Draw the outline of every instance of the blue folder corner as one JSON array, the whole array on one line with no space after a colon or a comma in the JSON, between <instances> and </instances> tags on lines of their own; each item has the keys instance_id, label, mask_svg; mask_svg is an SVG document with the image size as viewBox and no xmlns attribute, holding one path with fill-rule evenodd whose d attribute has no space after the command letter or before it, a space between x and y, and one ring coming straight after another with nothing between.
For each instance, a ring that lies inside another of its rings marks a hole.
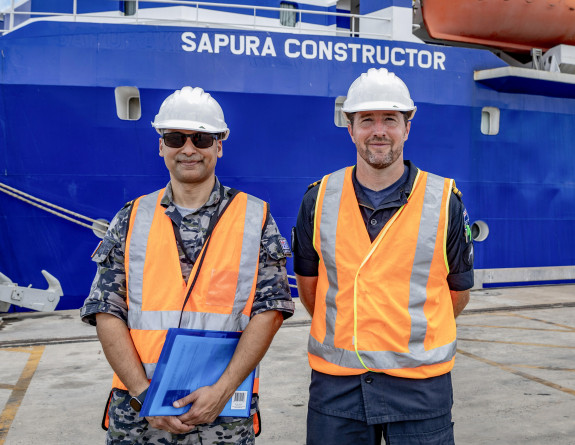
<instances>
[{"instance_id":1,"label":"blue folder corner","mask_svg":"<svg viewBox=\"0 0 575 445\"><path fill-rule=\"evenodd\" d=\"M213 331L170 328L168 333L140 414L141 417L152 416L177 416L183 414L189 410L190 406L179 408L172 407L173 402L191 393L200 387L212 385L220 378L233 356L241 334L240 332ZM249 418L255 373L255 369L238 388L231 398L226 404L220 416L243 417Z\"/></svg>"}]
</instances>

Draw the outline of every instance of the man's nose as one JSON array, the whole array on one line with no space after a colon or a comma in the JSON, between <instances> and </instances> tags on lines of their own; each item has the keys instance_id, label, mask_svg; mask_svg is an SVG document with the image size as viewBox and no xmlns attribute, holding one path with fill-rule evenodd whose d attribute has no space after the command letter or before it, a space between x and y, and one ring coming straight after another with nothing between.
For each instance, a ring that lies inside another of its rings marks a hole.
<instances>
[{"instance_id":1,"label":"man's nose","mask_svg":"<svg viewBox=\"0 0 575 445\"><path fill-rule=\"evenodd\" d=\"M373 130L373 134L376 135L385 135L387 130L387 126L385 124L382 120L376 120L374 121Z\"/></svg>"},{"instance_id":2,"label":"man's nose","mask_svg":"<svg viewBox=\"0 0 575 445\"><path fill-rule=\"evenodd\" d=\"M193 143L191 139L191 138L188 137L183 147L182 148L182 153L189 155L196 153L198 150Z\"/></svg>"}]
</instances>

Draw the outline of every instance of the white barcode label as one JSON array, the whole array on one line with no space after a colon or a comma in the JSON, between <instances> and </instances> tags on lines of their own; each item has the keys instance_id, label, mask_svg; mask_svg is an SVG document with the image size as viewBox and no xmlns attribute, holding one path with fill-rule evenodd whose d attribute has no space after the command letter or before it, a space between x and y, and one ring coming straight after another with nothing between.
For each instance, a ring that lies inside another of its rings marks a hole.
<instances>
[{"instance_id":1,"label":"white barcode label","mask_svg":"<svg viewBox=\"0 0 575 445\"><path fill-rule=\"evenodd\" d=\"M236 391L233 396L232 398L231 409L242 410L246 409L247 399L247 391Z\"/></svg>"}]
</instances>

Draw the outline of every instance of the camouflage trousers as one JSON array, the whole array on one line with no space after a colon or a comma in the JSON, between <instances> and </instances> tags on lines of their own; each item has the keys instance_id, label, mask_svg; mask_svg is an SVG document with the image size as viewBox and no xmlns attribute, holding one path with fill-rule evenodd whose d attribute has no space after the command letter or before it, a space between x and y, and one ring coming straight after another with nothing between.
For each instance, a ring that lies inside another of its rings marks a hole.
<instances>
[{"instance_id":1,"label":"camouflage trousers","mask_svg":"<svg viewBox=\"0 0 575 445\"><path fill-rule=\"evenodd\" d=\"M130 395L125 391L114 389L108 412L109 416L109 427L106 438L106 445L131 445L135 444L144 445L253 445L255 441L253 425L253 418L218 418L213 424L200 425L190 433L184 434L174 434L151 427L145 418L141 418L129 405Z\"/></svg>"}]
</instances>

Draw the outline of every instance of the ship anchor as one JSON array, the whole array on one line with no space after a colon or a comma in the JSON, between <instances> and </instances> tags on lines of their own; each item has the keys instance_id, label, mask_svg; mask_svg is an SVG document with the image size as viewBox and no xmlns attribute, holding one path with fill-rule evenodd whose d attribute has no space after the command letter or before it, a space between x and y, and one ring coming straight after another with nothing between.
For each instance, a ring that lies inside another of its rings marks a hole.
<instances>
[{"instance_id":1,"label":"ship anchor","mask_svg":"<svg viewBox=\"0 0 575 445\"><path fill-rule=\"evenodd\" d=\"M43 269L42 273L48 283L48 288L45 290L19 286L4 274L0 273L0 312L7 312L12 304L38 311L54 311L63 293L59 280Z\"/></svg>"}]
</instances>

